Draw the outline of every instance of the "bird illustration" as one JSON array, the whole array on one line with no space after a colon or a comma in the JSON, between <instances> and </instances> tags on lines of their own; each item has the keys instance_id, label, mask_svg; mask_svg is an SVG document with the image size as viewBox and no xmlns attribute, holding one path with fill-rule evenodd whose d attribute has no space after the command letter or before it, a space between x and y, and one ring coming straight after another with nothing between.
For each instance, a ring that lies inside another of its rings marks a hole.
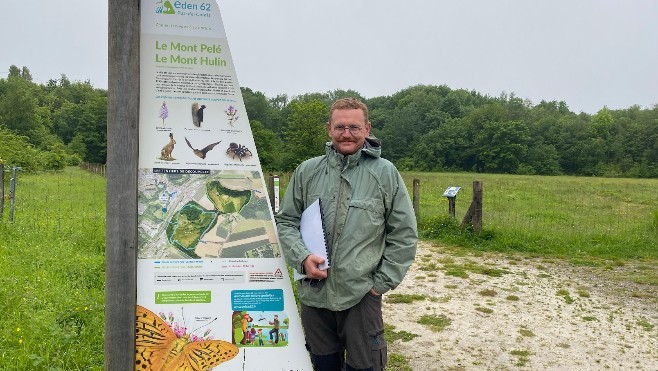
<instances>
[{"instance_id":1,"label":"bird illustration","mask_svg":"<svg viewBox=\"0 0 658 371\"><path fill-rule=\"evenodd\" d=\"M205 105L201 105L199 109L196 113L198 119L200 124L203 122L203 118L204 110L206 107Z\"/></svg>"},{"instance_id":2,"label":"bird illustration","mask_svg":"<svg viewBox=\"0 0 658 371\"><path fill-rule=\"evenodd\" d=\"M192 117L193 123L196 127L200 127L203 121L204 108L205 110L206 106L204 105L198 106L200 105L196 102L192 104Z\"/></svg>"},{"instance_id":3,"label":"bird illustration","mask_svg":"<svg viewBox=\"0 0 658 371\"><path fill-rule=\"evenodd\" d=\"M213 149L217 144L221 143L221 141L210 144L199 150L194 148L186 137L185 136L185 140L187 144L193 151L195 155L205 160L207 152Z\"/></svg>"}]
</instances>

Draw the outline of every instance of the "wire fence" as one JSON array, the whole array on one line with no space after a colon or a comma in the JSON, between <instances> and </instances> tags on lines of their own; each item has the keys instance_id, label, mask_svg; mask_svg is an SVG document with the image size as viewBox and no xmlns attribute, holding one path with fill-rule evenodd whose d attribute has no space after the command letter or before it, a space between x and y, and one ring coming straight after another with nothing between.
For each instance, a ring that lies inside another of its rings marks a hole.
<instances>
[{"instance_id":1,"label":"wire fence","mask_svg":"<svg viewBox=\"0 0 658 371\"><path fill-rule=\"evenodd\" d=\"M46 238L52 235L88 236L93 233L94 238L98 238L99 230L104 234L106 211L105 207L106 181L104 177L96 173L79 168L72 167L61 171L44 171L28 172L20 170L16 171L13 186L13 190L11 194L7 192L4 196L5 201L10 201L10 206L5 202L4 210L0 216L0 222L11 224L14 229L29 229L31 233L37 232L40 237ZM13 181L6 176L4 182L6 191L8 184Z\"/></svg>"}]
</instances>

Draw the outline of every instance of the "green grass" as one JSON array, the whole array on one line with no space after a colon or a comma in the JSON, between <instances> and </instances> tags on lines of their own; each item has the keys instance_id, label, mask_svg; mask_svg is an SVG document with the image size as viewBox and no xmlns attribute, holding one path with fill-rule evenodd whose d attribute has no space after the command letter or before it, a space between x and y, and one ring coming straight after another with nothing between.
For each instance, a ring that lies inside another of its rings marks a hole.
<instances>
[{"instance_id":1,"label":"green grass","mask_svg":"<svg viewBox=\"0 0 658 371\"><path fill-rule=\"evenodd\" d=\"M417 322L428 327L435 332L441 332L451 324L452 320L445 315L441 314L442 315L425 315L421 316Z\"/></svg>"},{"instance_id":2,"label":"green grass","mask_svg":"<svg viewBox=\"0 0 658 371\"><path fill-rule=\"evenodd\" d=\"M565 289L561 289L557 291L557 296L562 296L567 304L571 304L575 301L571 295L570 294L568 290Z\"/></svg>"},{"instance_id":3,"label":"green grass","mask_svg":"<svg viewBox=\"0 0 658 371\"><path fill-rule=\"evenodd\" d=\"M421 301L426 299L426 296L418 294L403 294L391 293L386 296L386 301L389 303L411 303L415 301Z\"/></svg>"},{"instance_id":4,"label":"green grass","mask_svg":"<svg viewBox=\"0 0 658 371\"><path fill-rule=\"evenodd\" d=\"M410 341L419 335L405 331L398 331L400 332L395 331L395 326L384 323L384 329L385 331L384 336L387 343L389 344L397 340L401 340L402 342L406 342Z\"/></svg>"},{"instance_id":5,"label":"green grass","mask_svg":"<svg viewBox=\"0 0 658 371\"><path fill-rule=\"evenodd\" d=\"M495 174L401 172L411 196L413 179L420 179L419 214L419 226L422 238L431 239L452 246L466 247L476 251L497 251L567 259L583 264L595 260L645 260L655 263L658 259L658 179L642 179L554 176L530 176ZM458 227L470 204L472 195L472 185L475 180L483 181L483 231L478 234ZM448 202L442 193L450 186L462 186L456 200L456 218L448 217ZM281 178L281 195L285 190L290 174L283 174ZM646 281L646 276L639 279Z\"/></svg>"},{"instance_id":6,"label":"green grass","mask_svg":"<svg viewBox=\"0 0 658 371\"><path fill-rule=\"evenodd\" d=\"M648 331L652 331L655 327L656 326L645 319L643 318L639 320L638 319L637 324L645 330Z\"/></svg>"},{"instance_id":7,"label":"green grass","mask_svg":"<svg viewBox=\"0 0 658 371\"><path fill-rule=\"evenodd\" d=\"M640 265L627 279L637 283L658 285L658 208L658 179L617 179L574 177L551 177L456 173L403 173L407 186L411 187L413 178L420 179L420 225L422 238L435 240L454 249L454 254L494 251L567 260L576 265L613 269L632 261ZM0 369L16 369L17 365L26 369L75 370L103 369L105 226L105 178L70 167L63 172L19 173L15 219L13 223L8 222L9 205L6 201L0 225ZM478 234L458 226L469 205L473 180L483 180L484 196L484 230ZM458 265L450 262L432 262L429 255L422 268L429 276L442 268L448 275L467 278L470 273L498 276L509 272L471 264ZM457 219L448 218L448 202L442 194L446 187L455 185L462 187L456 202ZM442 316L422 316L420 323L439 331L450 324L450 318ZM409 369L403 356L396 355L390 359L391 369ZM655 331L655 321L643 320L637 324L648 331ZM531 354L512 351L522 365ZM565 290L556 293L571 304L575 299ZM579 298L587 298L587 292L581 289L577 293ZM283 190L288 179L284 174L281 178ZM395 336L408 337L413 335L400 332ZM643 297L644 293L635 291L632 296ZM520 300L509 295L506 300Z\"/></svg>"},{"instance_id":8,"label":"green grass","mask_svg":"<svg viewBox=\"0 0 658 371\"><path fill-rule=\"evenodd\" d=\"M405 172L403 176L409 189L415 177L420 180L420 207L419 224L427 230L435 230L428 236L445 243L469 247L481 250L519 252L564 258L645 259L658 260L658 209L658 179L623 179L613 178L524 176L491 174L453 173L427 173ZM475 179L483 182L483 232L477 236L455 227L461 220L469 207L472 195L472 184ZM448 216L448 201L442 194L448 186L462 186L456 200L456 223L452 223Z\"/></svg>"},{"instance_id":9,"label":"green grass","mask_svg":"<svg viewBox=\"0 0 658 371\"><path fill-rule=\"evenodd\" d=\"M495 290L491 289L480 290L479 294L483 296L488 296L493 297L497 295L497 293Z\"/></svg>"},{"instance_id":10,"label":"green grass","mask_svg":"<svg viewBox=\"0 0 658 371\"><path fill-rule=\"evenodd\" d=\"M14 223L8 221L8 207L0 223L0 314L0 369L25 369L74 370L88 369L101 370L103 366L105 212L105 178L75 169L70 169L64 172L29 174L19 173L16 195L21 201L16 203Z\"/></svg>"},{"instance_id":11,"label":"green grass","mask_svg":"<svg viewBox=\"0 0 658 371\"><path fill-rule=\"evenodd\" d=\"M521 349L522 350L514 350L510 351L510 354L518 357L516 362L515 365L521 367L525 366L529 361L529 357L533 354L530 351Z\"/></svg>"},{"instance_id":12,"label":"green grass","mask_svg":"<svg viewBox=\"0 0 658 371\"><path fill-rule=\"evenodd\" d=\"M527 337L532 337L536 336L531 330L522 327L522 328L519 329L519 332L522 336Z\"/></svg>"},{"instance_id":13,"label":"green grass","mask_svg":"<svg viewBox=\"0 0 658 371\"><path fill-rule=\"evenodd\" d=\"M482 312L480 313L490 314L494 312L494 310L490 308L477 306L475 309L477 311Z\"/></svg>"},{"instance_id":14,"label":"green grass","mask_svg":"<svg viewBox=\"0 0 658 371\"><path fill-rule=\"evenodd\" d=\"M396 353L392 353L388 355L388 363L386 369L390 371L412 371L412 369L409 365L408 362L404 356Z\"/></svg>"}]
</instances>

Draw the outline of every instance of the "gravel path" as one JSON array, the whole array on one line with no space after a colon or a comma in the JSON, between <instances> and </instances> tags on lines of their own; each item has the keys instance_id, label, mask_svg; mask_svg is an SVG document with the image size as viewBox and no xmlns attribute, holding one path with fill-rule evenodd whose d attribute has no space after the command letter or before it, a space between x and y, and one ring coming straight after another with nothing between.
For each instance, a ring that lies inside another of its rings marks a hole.
<instances>
[{"instance_id":1,"label":"gravel path","mask_svg":"<svg viewBox=\"0 0 658 371\"><path fill-rule=\"evenodd\" d=\"M414 370L658 370L658 287L628 283L629 275L657 267L631 266L600 268L574 266L564 262L543 259L515 258L497 254L458 256L424 242L419 245L416 261L400 286L386 295L384 303L384 319L386 324L394 326L394 331L420 335L409 341L396 340L389 344L389 352L404 355ZM438 318L450 323L444 329L437 332L418 322L422 318ZM419 298L410 303L395 302L396 295L415 295Z\"/></svg>"}]
</instances>

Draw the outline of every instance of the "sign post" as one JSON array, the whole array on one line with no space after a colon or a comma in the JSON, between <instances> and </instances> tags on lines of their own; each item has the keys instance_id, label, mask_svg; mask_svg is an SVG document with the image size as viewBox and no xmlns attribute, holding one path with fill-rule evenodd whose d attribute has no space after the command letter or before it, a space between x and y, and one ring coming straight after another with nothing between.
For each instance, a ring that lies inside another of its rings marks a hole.
<instances>
[{"instance_id":1,"label":"sign post","mask_svg":"<svg viewBox=\"0 0 658 371\"><path fill-rule=\"evenodd\" d=\"M447 198L448 199L449 207L449 215L454 218L455 216L455 212L456 198L457 194L461 188L461 187L456 186L452 186L447 188L444 192L443 196Z\"/></svg>"},{"instance_id":2,"label":"sign post","mask_svg":"<svg viewBox=\"0 0 658 371\"><path fill-rule=\"evenodd\" d=\"M189 0L185 2L141 0L139 146L137 185L138 230L135 365L156 364L166 369L204 365L203 369L228 370L256 370L269 369L312 370L286 264L279 245L274 220L265 177L262 171L219 9L214 1Z\"/></svg>"},{"instance_id":3,"label":"sign post","mask_svg":"<svg viewBox=\"0 0 658 371\"><path fill-rule=\"evenodd\" d=\"M106 226L105 334L104 349L105 369L109 371L135 369L136 256L137 252L137 182L139 99L139 30L140 8L139 3L131 0L109 0L108 5L108 102L107 149Z\"/></svg>"}]
</instances>

